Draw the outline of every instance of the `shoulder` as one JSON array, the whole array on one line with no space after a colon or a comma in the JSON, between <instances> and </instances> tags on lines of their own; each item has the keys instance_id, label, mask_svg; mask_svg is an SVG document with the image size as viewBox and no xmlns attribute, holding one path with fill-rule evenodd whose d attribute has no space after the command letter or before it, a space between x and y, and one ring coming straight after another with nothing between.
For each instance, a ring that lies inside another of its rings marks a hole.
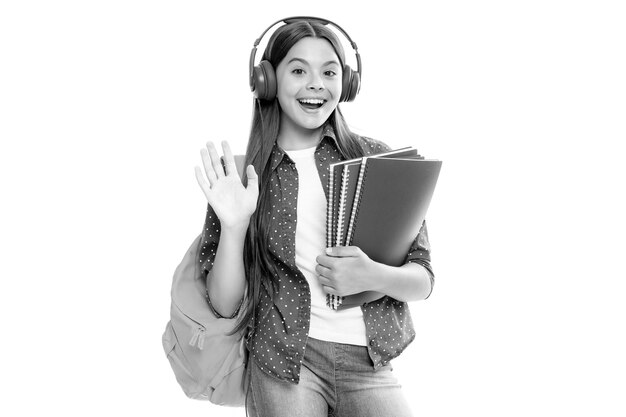
<instances>
[{"instance_id":1,"label":"shoulder","mask_svg":"<svg viewBox=\"0 0 626 417\"><path fill-rule=\"evenodd\" d=\"M382 141L368 137L364 136L358 136L358 141L361 145L364 151L365 155L370 155L390 151L391 149L387 144Z\"/></svg>"}]
</instances>

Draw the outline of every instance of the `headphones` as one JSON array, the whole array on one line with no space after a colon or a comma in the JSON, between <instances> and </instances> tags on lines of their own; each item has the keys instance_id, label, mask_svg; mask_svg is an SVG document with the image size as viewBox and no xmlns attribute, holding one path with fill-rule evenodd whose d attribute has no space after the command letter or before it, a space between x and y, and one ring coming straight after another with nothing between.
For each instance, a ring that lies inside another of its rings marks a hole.
<instances>
[{"instance_id":1,"label":"headphones","mask_svg":"<svg viewBox=\"0 0 626 417\"><path fill-rule=\"evenodd\" d=\"M303 16L284 18L277 21L267 28L255 42L251 52L249 65L250 83L250 88L256 98L264 100L272 100L276 97L277 89L277 82L274 68L270 62L266 60L262 60L256 67L254 63L257 47L266 33L277 24L283 22L287 24L293 23L299 21L314 21L326 25L331 24L341 32L349 42L354 50L357 61L357 72L353 71L348 65L344 65L343 69L342 86L342 90L339 102L350 101L354 100L360 88L360 82L362 70L361 61L357 46L343 29L338 25L326 19L322 19L317 17Z\"/></svg>"}]
</instances>

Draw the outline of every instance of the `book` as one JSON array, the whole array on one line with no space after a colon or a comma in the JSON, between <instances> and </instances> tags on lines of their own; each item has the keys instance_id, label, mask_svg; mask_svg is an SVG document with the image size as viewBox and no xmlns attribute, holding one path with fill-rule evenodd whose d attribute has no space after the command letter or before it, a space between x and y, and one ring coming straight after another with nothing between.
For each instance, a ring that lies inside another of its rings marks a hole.
<instances>
[{"instance_id":1,"label":"book","mask_svg":"<svg viewBox=\"0 0 626 417\"><path fill-rule=\"evenodd\" d=\"M346 160L330 164L329 171L329 188L327 214L327 247L337 246L337 227L339 208L345 208L346 212L343 213L345 221L344 226L345 230L342 231L344 237L346 236L352 209L352 202L354 198L354 191L356 188L356 182L360 174L360 169L362 161L369 157L362 157L353 159ZM386 156L395 155L402 156L417 155L417 150L411 147L407 147L375 155L380 156ZM344 207L340 207L342 200L339 198L342 191L343 182L348 182L345 194L346 199L344 203ZM344 167L348 166L349 173L344 181Z\"/></svg>"},{"instance_id":2,"label":"book","mask_svg":"<svg viewBox=\"0 0 626 417\"><path fill-rule=\"evenodd\" d=\"M361 191L368 160L375 158L387 157L391 158L398 157L405 157L410 156L412 157L423 158L417 154L417 150L411 147L407 148L404 148L361 158L361 162L359 174L354 190L350 190L353 195L354 193L353 202L353 206L351 211L351 215L346 236L352 236L356 214L355 208L358 204L354 205L354 201L359 202Z\"/></svg>"},{"instance_id":3,"label":"book","mask_svg":"<svg viewBox=\"0 0 626 417\"><path fill-rule=\"evenodd\" d=\"M359 166L359 175L355 186L351 171L356 164L344 164L343 169L349 172L343 177L347 189L340 193L340 201L333 201L334 205L340 207L349 203L352 198L349 222L344 236L339 236L345 229L337 230L334 242L360 247L372 260L394 266L402 265L410 248L422 225L434 191L442 164L439 160L424 159L415 151L408 153L404 149L362 158ZM368 292L339 298L328 303L335 309L358 305L380 298L383 294L372 292Z\"/></svg>"},{"instance_id":4,"label":"book","mask_svg":"<svg viewBox=\"0 0 626 417\"><path fill-rule=\"evenodd\" d=\"M358 246L374 260L388 265L399 266L403 264L409 248L420 230L435 189L441 167L441 161L415 158L387 158L383 157L367 160L359 194L355 199L353 212L347 244Z\"/></svg>"},{"instance_id":5,"label":"book","mask_svg":"<svg viewBox=\"0 0 626 417\"><path fill-rule=\"evenodd\" d=\"M362 175L361 167L363 162L370 156L336 162L330 165L329 170L329 187L326 224L327 226L327 247L340 246L345 245L346 238L352 217L353 205L357 184ZM417 155L417 150L412 147L405 147L398 149L376 154L376 156L413 156ZM342 298L329 295L327 297L327 305L335 309L341 304Z\"/></svg>"}]
</instances>

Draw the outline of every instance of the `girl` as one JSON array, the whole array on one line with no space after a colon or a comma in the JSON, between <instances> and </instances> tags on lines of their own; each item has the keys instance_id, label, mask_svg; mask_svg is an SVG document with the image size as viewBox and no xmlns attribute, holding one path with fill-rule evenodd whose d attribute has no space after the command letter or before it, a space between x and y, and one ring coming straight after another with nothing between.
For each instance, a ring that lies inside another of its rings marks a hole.
<instances>
[{"instance_id":1,"label":"girl","mask_svg":"<svg viewBox=\"0 0 626 417\"><path fill-rule=\"evenodd\" d=\"M210 142L200 151L205 172L196 166L196 177L208 201L200 260L207 278L207 301L218 317L239 317L237 331L245 332L250 380L246 408L252 416L409 416L410 411L391 369L390 360L398 356L415 337L407 301L428 298L433 283L426 226L422 227L401 268L375 263L357 247L325 248L327 178L330 163L390 150L381 142L356 135L350 131L338 107L339 102L352 100L358 91L360 67L356 73L345 64L344 52L336 34L327 27L331 23L347 36L339 26L318 18L289 18L271 36L260 64L251 71L251 84L256 96L251 130L245 158L246 165L244 185L237 172L234 158L227 143L223 141L224 167L214 145ZM386 296L361 306L335 311L326 306L326 293L344 296L372 289ZM256 44L250 60L253 65Z\"/></svg>"}]
</instances>

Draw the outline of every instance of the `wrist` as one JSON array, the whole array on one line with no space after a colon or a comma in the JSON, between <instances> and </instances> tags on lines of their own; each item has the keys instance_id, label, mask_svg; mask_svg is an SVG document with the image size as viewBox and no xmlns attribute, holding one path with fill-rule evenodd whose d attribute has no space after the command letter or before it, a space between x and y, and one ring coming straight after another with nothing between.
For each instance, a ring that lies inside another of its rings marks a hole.
<instances>
[{"instance_id":1,"label":"wrist","mask_svg":"<svg viewBox=\"0 0 626 417\"><path fill-rule=\"evenodd\" d=\"M249 222L245 223L229 225L221 225L221 236L224 237L226 236L236 238L245 238L247 231Z\"/></svg>"},{"instance_id":2,"label":"wrist","mask_svg":"<svg viewBox=\"0 0 626 417\"><path fill-rule=\"evenodd\" d=\"M370 284L371 291L374 291L384 293L385 287L385 282L386 268L390 268L386 265L372 260L370 265L368 269L369 270Z\"/></svg>"}]
</instances>

